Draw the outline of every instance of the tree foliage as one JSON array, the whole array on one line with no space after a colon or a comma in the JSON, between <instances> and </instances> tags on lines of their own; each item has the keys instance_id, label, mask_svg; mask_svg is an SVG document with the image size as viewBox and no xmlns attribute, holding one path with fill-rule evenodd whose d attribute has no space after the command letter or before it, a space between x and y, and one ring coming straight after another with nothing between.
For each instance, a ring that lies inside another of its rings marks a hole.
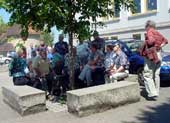
<instances>
[{"instance_id":1,"label":"tree foliage","mask_svg":"<svg viewBox=\"0 0 170 123\"><path fill-rule=\"evenodd\" d=\"M51 46L52 46L54 37L54 35L45 30L41 33L41 36L40 34L41 39L43 39L46 45Z\"/></svg>"},{"instance_id":2,"label":"tree foliage","mask_svg":"<svg viewBox=\"0 0 170 123\"><path fill-rule=\"evenodd\" d=\"M9 26L7 25L9 24L4 23L4 22L1 16L0 17L0 36L2 33L6 33L7 30Z\"/></svg>"},{"instance_id":3,"label":"tree foliage","mask_svg":"<svg viewBox=\"0 0 170 123\"><path fill-rule=\"evenodd\" d=\"M24 25L22 26L27 26L30 24L35 28L40 29L38 30L43 30L44 26L46 25L50 31L51 26L52 27L56 25L57 29L61 29L66 33L67 33L71 31L76 34L78 34L82 28L89 28L90 24L89 20L96 21L96 17L101 17L109 15L112 16L114 15L114 9L108 7L114 4L115 5L120 9L122 5L126 8L132 8L134 4L133 5L133 0L4 0L5 4L6 10L12 14L10 21L13 23L18 23Z\"/></svg>"}]
</instances>

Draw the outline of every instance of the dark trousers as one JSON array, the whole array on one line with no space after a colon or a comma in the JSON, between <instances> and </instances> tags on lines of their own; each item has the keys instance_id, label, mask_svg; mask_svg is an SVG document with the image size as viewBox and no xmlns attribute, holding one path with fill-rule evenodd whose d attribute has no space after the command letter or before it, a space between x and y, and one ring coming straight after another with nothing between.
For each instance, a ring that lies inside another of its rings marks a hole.
<instances>
[{"instance_id":1,"label":"dark trousers","mask_svg":"<svg viewBox=\"0 0 170 123\"><path fill-rule=\"evenodd\" d=\"M20 86L25 85L29 85L29 79L27 77L23 76L19 77L13 77L13 81L14 85Z\"/></svg>"},{"instance_id":2,"label":"dark trousers","mask_svg":"<svg viewBox=\"0 0 170 123\"><path fill-rule=\"evenodd\" d=\"M56 75L54 78L52 86L52 94L58 96L62 95L60 94L62 93L66 93L66 92L68 88L68 82L65 75Z\"/></svg>"}]
</instances>

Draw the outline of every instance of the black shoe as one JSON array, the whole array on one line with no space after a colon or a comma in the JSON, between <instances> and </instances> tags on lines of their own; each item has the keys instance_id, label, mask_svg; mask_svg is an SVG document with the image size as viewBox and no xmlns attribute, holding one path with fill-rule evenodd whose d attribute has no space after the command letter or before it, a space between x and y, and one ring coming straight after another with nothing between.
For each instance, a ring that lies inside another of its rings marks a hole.
<instances>
[{"instance_id":1,"label":"black shoe","mask_svg":"<svg viewBox=\"0 0 170 123\"><path fill-rule=\"evenodd\" d=\"M157 96L153 96L151 97L147 97L146 100L151 101L157 101Z\"/></svg>"},{"instance_id":2,"label":"black shoe","mask_svg":"<svg viewBox=\"0 0 170 123\"><path fill-rule=\"evenodd\" d=\"M54 96L53 100L51 100L53 104L54 103L55 103L59 101L60 97L58 96Z\"/></svg>"}]
</instances>

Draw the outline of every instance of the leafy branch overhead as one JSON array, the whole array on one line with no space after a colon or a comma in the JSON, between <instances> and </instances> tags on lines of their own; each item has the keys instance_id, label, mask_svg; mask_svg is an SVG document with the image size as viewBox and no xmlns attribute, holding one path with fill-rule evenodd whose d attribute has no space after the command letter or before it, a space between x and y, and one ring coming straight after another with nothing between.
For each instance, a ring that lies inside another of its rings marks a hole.
<instances>
[{"instance_id":1,"label":"leafy branch overhead","mask_svg":"<svg viewBox=\"0 0 170 123\"><path fill-rule=\"evenodd\" d=\"M10 18L11 23L16 23L27 26L30 24L35 28L39 30L43 30L45 25L46 26L47 26L49 31L51 27L55 26L59 29L61 29L65 32L71 31L74 33L79 33L80 28L89 28L91 20L96 22L96 18L108 16L113 16L114 14L114 9L109 7L109 6L114 5L113 4L117 6L116 8L120 10L121 6L123 6L126 8L132 8L134 7L133 0L0 0L5 2L4 6L6 10L12 14L11 19ZM84 26L79 26L82 25Z\"/></svg>"}]
</instances>

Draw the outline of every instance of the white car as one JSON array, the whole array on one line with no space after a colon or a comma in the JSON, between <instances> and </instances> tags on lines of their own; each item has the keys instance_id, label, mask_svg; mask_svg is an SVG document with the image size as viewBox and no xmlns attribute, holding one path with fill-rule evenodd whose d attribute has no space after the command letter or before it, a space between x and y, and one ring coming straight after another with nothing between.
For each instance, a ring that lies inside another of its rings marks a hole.
<instances>
[{"instance_id":1,"label":"white car","mask_svg":"<svg viewBox=\"0 0 170 123\"><path fill-rule=\"evenodd\" d=\"M9 64L12 59L8 57L6 57L2 55L0 55L0 64Z\"/></svg>"}]
</instances>

